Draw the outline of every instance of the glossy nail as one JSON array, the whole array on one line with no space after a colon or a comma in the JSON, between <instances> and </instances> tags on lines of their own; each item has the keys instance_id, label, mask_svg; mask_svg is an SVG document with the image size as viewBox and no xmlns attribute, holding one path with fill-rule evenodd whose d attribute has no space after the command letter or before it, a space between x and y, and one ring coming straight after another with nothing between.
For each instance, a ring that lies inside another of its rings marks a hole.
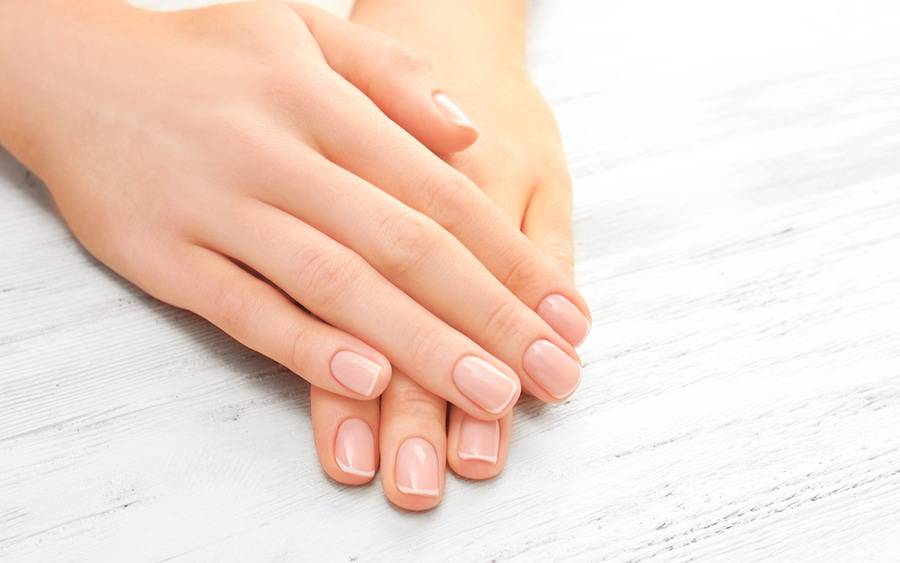
<instances>
[{"instance_id":1,"label":"glossy nail","mask_svg":"<svg viewBox=\"0 0 900 563\"><path fill-rule=\"evenodd\" d=\"M556 399L563 399L570 395L579 384L581 373L581 368L580 364L549 341L541 339L536 341L526 350L523 360L523 367L527 374L540 386Z\"/></svg>"},{"instance_id":2,"label":"glossy nail","mask_svg":"<svg viewBox=\"0 0 900 563\"><path fill-rule=\"evenodd\" d=\"M423 496L439 496L439 470L437 454L434 447L424 439L416 437L407 439L400 447L397 454L395 474L397 487L402 493Z\"/></svg>"},{"instance_id":3,"label":"glossy nail","mask_svg":"<svg viewBox=\"0 0 900 563\"><path fill-rule=\"evenodd\" d=\"M517 397L519 390L518 382L514 380L484 360L474 356L466 356L458 361L453 371L454 382L459 390L468 398L485 410L493 414L499 413L506 409Z\"/></svg>"},{"instance_id":4,"label":"glossy nail","mask_svg":"<svg viewBox=\"0 0 900 563\"><path fill-rule=\"evenodd\" d=\"M331 371L336 380L351 391L367 397L371 396L384 366L362 355L355 352L344 350L336 353L331 361Z\"/></svg>"},{"instance_id":5,"label":"glossy nail","mask_svg":"<svg viewBox=\"0 0 900 563\"><path fill-rule=\"evenodd\" d=\"M374 436L370 427L365 421L357 418L352 418L344 421L338 429L335 444L335 459L338 466L343 472L358 476L369 478L373 477L376 469Z\"/></svg>"},{"instance_id":6,"label":"glossy nail","mask_svg":"<svg viewBox=\"0 0 900 563\"><path fill-rule=\"evenodd\" d=\"M443 115L453 124L474 129L472 122L459 106L454 103L449 97L442 93L438 92L433 94L433 99L436 106Z\"/></svg>"},{"instance_id":7,"label":"glossy nail","mask_svg":"<svg viewBox=\"0 0 900 563\"><path fill-rule=\"evenodd\" d=\"M554 294L545 298L539 305L537 309L538 314L561 336L574 346L580 345L588 335L590 328L590 322L571 301L559 294Z\"/></svg>"},{"instance_id":8,"label":"glossy nail","mask_svg":"<svg viewBox=\"0 0 900 563\"><path fill-rule=\"evenodd\" d=\"M461 423L458 448L458 457L463 460L478 460L496 464L499 456L500 440L500 421L485 421L465 415Z\"/></svg>"}]
</instances>

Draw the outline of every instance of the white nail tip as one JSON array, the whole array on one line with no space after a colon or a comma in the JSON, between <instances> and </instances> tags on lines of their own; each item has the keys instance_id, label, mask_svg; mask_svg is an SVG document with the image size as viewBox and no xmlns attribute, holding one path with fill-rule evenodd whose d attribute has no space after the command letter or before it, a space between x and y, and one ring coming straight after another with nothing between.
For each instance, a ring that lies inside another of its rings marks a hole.
<instances>
[{"instance_id":1,"label":"white nail tip","mask_svg":"<svg viewBox=\"0 0 900 563\"><path fill-rule=\"evenodd\" d=\"M459 451L458 456L461 460L470 461L474 460L479 461L483 461L491 463L495 463L499 460L497 456L490 456L486 455Z\"/></svg>"},{"instance_id":2,"label":"white nail tip","mask_svg":"<svg viewBox=\"0 0 900 563\"><path fill-rule=\"evenodd\" d=\"M375 474L375 470L366 471L353 468L344 464L340 461L336 460L338 466L342 472L356 476L367 478L372 478Z\"/></svg>"},{"instance_id":3,"label":"white nail tip","mask_svg":"<svg viewBox=\"0 0 900 563\"><path fill-rule=\"evenodd\" d=\"M459 106L458 106L443 93L435 93L433 98L438 107L447 118L451 122L458 125L473 128L472 122Z\"/></svg>"},{"instance_id":4,"label":"white nail tip","mask_svg":"<svg viewBox=\"0 0 900 563\"><path fill-rule=\"evenodd\" d=\"M435 497L439 496L439 489L419 489L407 487L398 484L397 487L399 491L405 494Z\"/></svg>"},{"instance_id":5,"label":"white nail tip","mask_svg":"<svg viewBox=\"0 0 900 563\"><path fill-rule=\"evenodd\" d=\"M508 377L503 373L498 371L512 383L512 389L510 394L503 406L501 408L492 410L484 408L486 411L492 414L497 414L506 410L519 392L520 392L518 383L514 380Z\"/></svg>"}]
</instances>

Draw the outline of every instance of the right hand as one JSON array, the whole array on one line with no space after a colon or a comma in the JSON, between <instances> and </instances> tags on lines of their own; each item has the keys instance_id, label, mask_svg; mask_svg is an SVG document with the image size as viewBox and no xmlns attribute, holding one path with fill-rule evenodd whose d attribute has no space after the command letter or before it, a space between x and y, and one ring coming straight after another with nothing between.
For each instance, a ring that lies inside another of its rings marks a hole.
<instances>
[{"instance_id":1,"label":"right hand","mask_svg":"<svg viewBox=\"0 0 900 563\"><path fill-rule=\"evenodd\" d=\"M48 37L24 42L16 58L0 51L14 90L0 90L0 107L16 109L0 128L0 140L46 182L70 228L92 254L155 297L200 314L243 343L276 360L322 389L356 399L376 397L387 385L392 364L415 377L418 384L480 419L496 419L508 414L522 387L545 401L561 401L577 386L577 377L560 388L559 377L579 362L573 348L533 311L549 296L562 295L587 317L587 308L564 273L545 258L479 189L418 142L439 153L462 148L475 139L472 127L446 118L431 98L435 89L422 62L381 35L296 4L233 4L173 13L154 13L124 6L99 9L91 2L66 4L67 15L48 13L37 28ZM40 10L44 3L27 3L23 11Z\"/></svg>"}]
</instances>

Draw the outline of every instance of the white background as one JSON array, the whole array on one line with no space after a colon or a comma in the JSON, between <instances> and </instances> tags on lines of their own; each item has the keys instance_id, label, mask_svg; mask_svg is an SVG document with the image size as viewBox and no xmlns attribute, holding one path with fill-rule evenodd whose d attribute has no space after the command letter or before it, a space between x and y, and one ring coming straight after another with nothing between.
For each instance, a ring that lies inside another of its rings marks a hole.
<instances>
[{"instance_id":1,"label":"white background","mask_svg":"<svg viewBox=\"0 0 900 563\"><path fill-rule=\"evenodd\" d=\"M533 5L531 68L560 118L575 184L579 282L592 306L597 325L582 352L586 365L582 388L568 404L549 408L528 401L518 409L509 466L500 478L483 484L449 478L444 505L426 514L401 513L385 501L378 485L348 489L331 483L317 466L308 419L308 395L305 383L225 337L202 320L148 298L85 255L57 219L42 186L9 156L0 151L0 558L12 561L180 561L627 560L899 560L900 548L900 19L896 1L766 0L739 3L716 0L544 0ZM189 2L145 2L170 9Z\"/></svg>"}]
</instances>

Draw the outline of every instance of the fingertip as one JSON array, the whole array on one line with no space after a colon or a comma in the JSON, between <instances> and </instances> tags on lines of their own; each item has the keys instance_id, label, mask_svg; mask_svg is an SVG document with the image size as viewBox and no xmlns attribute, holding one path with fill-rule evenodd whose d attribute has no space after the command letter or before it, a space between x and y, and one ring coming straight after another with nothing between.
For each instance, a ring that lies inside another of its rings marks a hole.
<instances>
[{"instance_id":1,"label":"fingertip","mask_svg":"<svg viewBox=\"0 0 900 563\"><path fill-rule=\"evenodd\" d=\"M484 480L493 478L503 471L507 458L509 437L511 428L511 414L499 420L487 421L474 418L457 408L451 410L448 441L447 461L452 470L461 477L474 480Z\"/></svg>"},{"instance_id":2,"label":"fingertip","mask_svg":"<svg viewBox=\"0 0 900 563\"><path fill-rule=\"evenodd\" d=\"M441 153L448 153L457 152L469 147L478 139L479 132L466 113L444 92L437 90L431 95L436 114L437 122L433 128L437 131L440 138L432 141L432 150Z\"/></svg>"},{"instance_id":3,"label":"fingertip","mask_svg":"<svg viewBox=\"0 0 900 563\"><path fill-rule=\"evenodd\" d=\"M446 402L421 387L404 374L398 371L382 399L382 413L380 443L382 464L381 469L381 480L386 499L403 510L418 511L430 510L440 504L444 494L446 457Z\"/></svg>"},{"instance_id":4,"label":"fingertip","mask_svg":"<svg viewBox=\"0 0 900 563\"><path fill-rule=\"evenodd\" d=\"M333 480L344 485L357 486L367 484L374 479L379 463L378 433L379 425L378 401L361 401L341 396L313 386L310 396L310 410L316 449L320 464L326 474Z\"/></svg>"},{"instance_id":5,"label":"fingertip","mask_svg":"<svg viewBox=\"0 0 900 563\"><path fill-rule=\"evenodd\" d=\"M421 436L412 436L403 440L396 448L392 462L382 473L382 483L385 494L389 501L400 508L412 511L423 511L432 509L439 505L443 498L444 488L444 457L438 451L432 441Z\"/></svg>"},{"instance_id":6,"label":"fingertip","mask_svg":"<svg viewBox=\"0 0 900 563\"><path fill-rule=\"evenodd\" d=\"M345 389L357 397L365 400L377 398L385 390L391 379L391 364L384 356L372 349L362 350L341 349L334 354L330 362L330 369L333 376L341 385Z\"/></svg>"}]
</instances>

